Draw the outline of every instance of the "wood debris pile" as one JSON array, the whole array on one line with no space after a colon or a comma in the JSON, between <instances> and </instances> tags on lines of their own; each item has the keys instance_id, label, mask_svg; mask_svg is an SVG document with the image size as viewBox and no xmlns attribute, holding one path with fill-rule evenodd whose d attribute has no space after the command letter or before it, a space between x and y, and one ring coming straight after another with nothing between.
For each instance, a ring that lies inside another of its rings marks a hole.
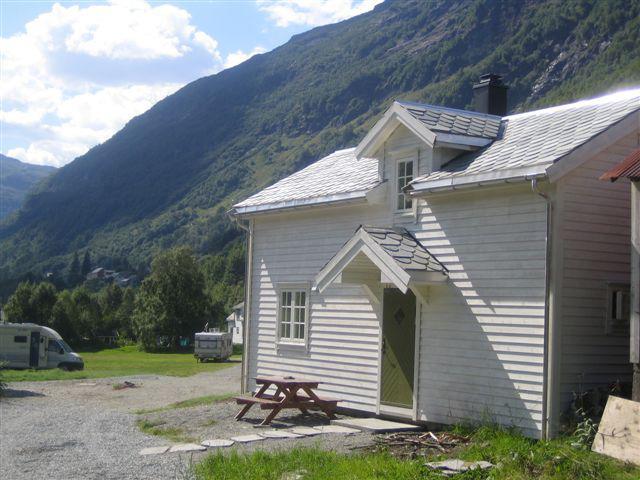
<instances>
[{"instance_id":1,"label":"wood debris pile","mask_svg":"<svg viewBox=\"0 0 640 480\"><path fill-rule=\"evenodd\" d=\"M426 432L402 432L394 433L382 436L376 438L376 445L372 448L377 451L384 450L389 451L392 455L401 458L414 458L428 454L437 453L449 453L458 446L468 444L470 440L469 437L445 431L436 433L430 431Z\"/></svg>"}]
</instances>

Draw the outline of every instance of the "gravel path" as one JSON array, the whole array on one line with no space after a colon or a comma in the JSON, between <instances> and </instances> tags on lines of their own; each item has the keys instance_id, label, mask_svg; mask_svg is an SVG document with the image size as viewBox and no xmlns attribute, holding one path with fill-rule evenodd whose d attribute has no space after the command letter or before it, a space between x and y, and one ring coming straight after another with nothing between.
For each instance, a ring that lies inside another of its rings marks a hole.
<instances>
[{"instance_id":1,"label":"gravel path","mask_svg":"<svg viewBox=\"0 0 640 480\"><path fill-rule=\"evenodd\" d=\"M165 438L143 434L135 425L136 420L143 418L166 427L176 427L197 441L258 433L265 427L255 426L266 413L256 407L245 417L247 421L236 422L233 418L238 407L232 402L137 415L134 411L165 406L175 402L205 395L234 393L240 385L240 366L236 365L218 372L198 374L190 377L142 376L89 380L42 382L18 382L9 384L9 397L0 401L0 480L63 480L88 479L113 480L183 479L190 460L199 461L206 454L170 454L142 456L138 452L144 448L173 444ZM270 439L248 444L237 444L223 451L271 450L301 446L312 446L348 452L354 447L370 444L373 437L366 432L351 435L325 434L306 438L280 440ZM317 415L307 417L282 413L273 427L328 424L324 417ZM113 385L125 380L135 383L138 387L115 391Z\"/></svg>"}]
</instances>

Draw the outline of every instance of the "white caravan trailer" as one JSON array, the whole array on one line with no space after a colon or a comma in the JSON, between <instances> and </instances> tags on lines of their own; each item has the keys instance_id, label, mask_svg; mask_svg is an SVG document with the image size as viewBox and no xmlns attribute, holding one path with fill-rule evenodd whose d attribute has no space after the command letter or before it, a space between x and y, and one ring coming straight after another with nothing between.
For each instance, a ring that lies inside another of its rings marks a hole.
<instances>
[{"instance_id":1,"label":"white caravan trailer","mask_svg":"<svg viewBox=\"0 0 640 480\"><path fill-rule=\"evenodd\" d=\"M0 325L0 362L7 362L9 368L34 368L38 369L59 368L66 370L81 370L85 367L83 360L78 354L74 353L68 345L56 331L50 328L29 323L5 323Z\"/></svg>"},{"instance_id":2,"label":"white caravan trailer","mask_svg":"<svg viewBox=\"0 0 640 480\"><path fill-rule=\"evenodd\" d=\"M212 331L195 333L195 341L194 356L201 362L209 359L218 360L226 360L232 353L233 348L232 341L232 334L228 332L222 332L216 330Z\"/></svg>"}]
</instances>

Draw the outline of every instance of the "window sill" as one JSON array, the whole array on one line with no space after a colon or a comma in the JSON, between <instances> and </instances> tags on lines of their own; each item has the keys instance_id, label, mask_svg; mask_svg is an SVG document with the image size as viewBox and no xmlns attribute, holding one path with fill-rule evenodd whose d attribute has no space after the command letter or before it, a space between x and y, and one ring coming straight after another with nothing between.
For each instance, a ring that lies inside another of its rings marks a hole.
<instances>
[{"instance_id":1,"label":"window sill","mask_svg":"<svg viewBox=\"0 0 640 480\"><path fill-rule=\"evenodd\" d=\"M276 344L276 348L279 352L304 353L308 353L308 345L306 341L297 342L291 341L277 341Z\"/></svg>"}]
</instances>

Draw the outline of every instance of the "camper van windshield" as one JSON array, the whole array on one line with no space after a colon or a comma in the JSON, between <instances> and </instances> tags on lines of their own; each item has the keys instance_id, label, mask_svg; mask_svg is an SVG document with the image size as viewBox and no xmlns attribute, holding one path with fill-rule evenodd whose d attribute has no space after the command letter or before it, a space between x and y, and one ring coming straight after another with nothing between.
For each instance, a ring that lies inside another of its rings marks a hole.
<instances>
[{"instance_id":1,"label":"camper van windshield","mask_svg":"<svg viewBox=\"0 0 640 480\"><path fill-rule=\"evenodd\" d=\"M72 350L70 347L64 340L60 339L58 341L64 350L69 353L73 351Z\"/></svg>"}]
</instances>

